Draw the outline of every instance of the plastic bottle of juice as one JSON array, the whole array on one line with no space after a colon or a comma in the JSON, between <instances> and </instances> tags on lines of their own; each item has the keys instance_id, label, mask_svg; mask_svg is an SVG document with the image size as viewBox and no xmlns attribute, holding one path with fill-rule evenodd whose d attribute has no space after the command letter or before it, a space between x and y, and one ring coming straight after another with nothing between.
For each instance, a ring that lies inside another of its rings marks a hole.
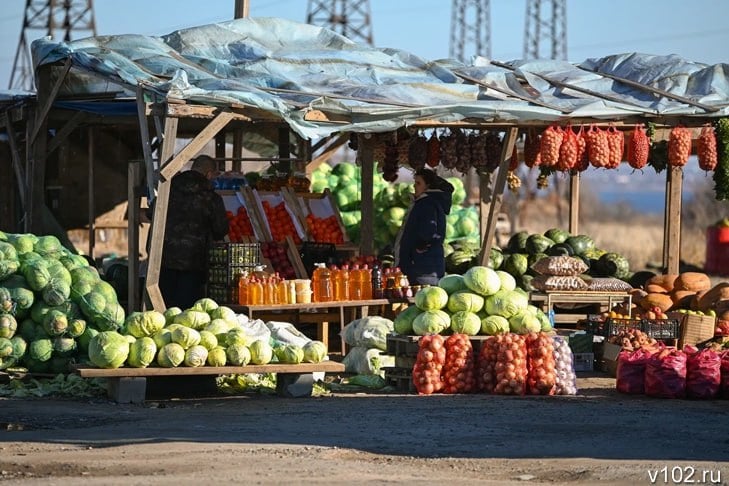
<instances>
[{"instance_id":1,"label":"plastic bottle of juice","mask_svg":"<svg viewBox=\"0 0 729 486\"><path fill-rule=\"evenodd\" d=\"M316 268L313 273L312 282L314 289L313 298L314 302L331 302L333 299L333 288L331 278L331 273L324 263L318 263Z\"/></svg>"},{"instance_id":2,"label":"plastic bottle of juice","mask_svg":"<svg viewBox=\"0 0 729 486\"><path fill-rule=\"evenodd\" d=\"M247 274L244 273L239 276L238 285L238 305L248 305L250 300L249 291L249 278Z\"/></svg>"},{"instance_id":3,"label":"plastic bottle of juice","mask_svg":"<svg viewBox=\"0 0 729 486\"><path fill-rule=\"evenodd\" d=\"M382 274L382 270L378 265L374 265L372 269L371 276L371 280L372 298L379 299L383 298L382 283L383 276Z\"/></svg>"},{"instance_id":4,"label":"plastic bottle of juice","mask_svg":"<svg viewBox=\"0 0 729 486\"><path fill-rule=\"evenodd\" d=\"M268 305L274 304L278 304L278 296L277 296L275 280L273 276L265 277L265 294L264 303Z\"/></svg>"},{"instance_id":5,"label":"plastic bottle of juice","mask_svg":"<svg viewBox=\"0 0 729 486\"><path fill-rule=\"evenodd\" d=\"M340 297L342 292L341 285L341 270L337 268L337 266L332 264L329 268L331 276L332 284L332 300L336 301L341 300Z\"/></svg>"},{"instance_id":6,"label":"plastic bottle of juice","mask_svg":"<svg viewBox=\"0 0 729 486\"><path fill-rule=\"evenodd\" d=\"M262 283L259 279L255 277L251 277L249 288L249 305L263 305L263 296L264 292Z\"/></svg>"},{"instance_id":7,"label":"plastic bottle of juice","mask_svg":"<svg viewBox=\"0 0 729 486\"><path fill-rule=\"evenodd\" d=\"M340 270L340 292L339 296L337 300L347 301L351 300L351 276L349 266L348 264L343 264Z\"/></svg>"},{"instance_id":8,"label":"plastic bottle of juice","mask_svg":"<svg viewBox=\"0 0 729 486\"><path fill-rule=\"evenodd\" d=\"M360 281L360 269L359 264L354 264L350 272L350 300L362 300L361 288Z\"/></svg>"},{"instance_id":9,"label":"plastic bottle of juice","mask_svg":"<svg viewBox=\"0 0 729 486\"><path fill-rule=\"evenodd\" d=\"M368 264L364 264L360 270L360 277L359 281L361 289L362 300L371 300L373 294L371 284L371 271Z\"/></svg>"},{"instance_id":10,"label":"plastic bottle of juice","mask_svg":"<svg viewBox=\"0 0 729 486\"><path fill-rule=\"evenodd\" d=\"M278 303L283 304L293 303L289 301L289 290L288 282L280 277L280 275L276 272L277 281L276 286L276 290L278 301Z\"/></svg>"}]
</instances>

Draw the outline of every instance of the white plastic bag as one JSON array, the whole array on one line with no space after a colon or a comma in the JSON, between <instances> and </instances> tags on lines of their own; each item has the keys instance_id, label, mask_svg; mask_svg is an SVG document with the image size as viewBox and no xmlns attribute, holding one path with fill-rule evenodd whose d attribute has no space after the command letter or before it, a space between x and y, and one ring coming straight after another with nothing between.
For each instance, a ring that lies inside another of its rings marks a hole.
<instances>
[{"instance_id":1,"label":"white plastic bag","mask_svg":"<svg viewBox=\"0 0 729 486\"><path fill-rule=\"evenodd\" d=\"M346 343L351 346L357 346L367 348L376 348L384 351L387 349L386 342L386 335L394 332L394 326L393 321L379 316L368 316L353 321L346 325L341 332Z\"/></svg>"},{"instance_id":2,"label":"white plastic bag","mask_svg":"<svg viewBox=\"0 0 729 486\"><path fill-rule=\"evenodd\" d=\"M384 375L383 367L394 367L395 363L395 357L383 354L380 349L356 346L351 348L341 361L345 366L345 372L352 373L370 375L376 374L380 375Z\"/></svg>"}]
</instances>

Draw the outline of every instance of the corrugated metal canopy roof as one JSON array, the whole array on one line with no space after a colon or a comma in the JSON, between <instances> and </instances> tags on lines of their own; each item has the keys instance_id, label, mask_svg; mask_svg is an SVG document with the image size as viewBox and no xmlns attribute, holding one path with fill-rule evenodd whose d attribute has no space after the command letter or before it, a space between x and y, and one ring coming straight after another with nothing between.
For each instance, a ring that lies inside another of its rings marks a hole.
<instances>
[{"instance_id":1,"label":"corrugated metal canopy roof","mask_svg":"<svg viewBox=\"0 0 729 486\"><path fill-rule=\"evenodd\" d=\"M504 63L477 58L469 65L453 60L426 60L405 51L375 48L355 43L327 29L276 18L249 18L185 29L160 37L133 35L102 36L58 43L45 39L35 41L32 46L35 67L72 59L71 79L63 85L59 95L132 95L139 84L165 97L200 104L223 106L239 103L260 109L280 117L304 138L318 138L338 131L383 132L426 120L441 123L475 119L487 122L522 123L578 119L618 120L635 117L705 117L726 116L729 109L728 64L708 65L685 60L675 55L661 56L633 53L615 55L574 64L560 61L513 61ZM314 109L338 117L339 122L317 121L306 115Z\"/></svg>"}]
</instances>

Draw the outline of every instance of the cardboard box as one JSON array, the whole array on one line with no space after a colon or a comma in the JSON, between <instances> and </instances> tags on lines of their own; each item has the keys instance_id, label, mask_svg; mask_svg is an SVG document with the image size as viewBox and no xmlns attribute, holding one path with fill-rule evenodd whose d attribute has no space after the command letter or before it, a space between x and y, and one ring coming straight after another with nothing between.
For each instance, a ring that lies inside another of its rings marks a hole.
<instances>
[{"instance_id":1,"label":"cardboard box","mask_svg":"<svg viewBox=\"0 0 729 486\"><path fill-rule=\"evenodd\" d=\"M716 318L711 316L688 314L683 314L681 325L681 332L679 346L682 348L687 345L695 345L702 342L713 339L716 325Z\"/></svg>"},{"instance_id":2,"label":"cardboard box","mask_svg":"<svg viewBox=\"0 0 729 486\"><path fill-rule=\"evenodd\" d=\"M603 346L603 353L601 362L602 366L602 370L606 372L611 376L615 377L617 373L617 369L618 355L622 350L622 346L616 345L611 343L605 342Z\"/></svg>"}]
</instances>

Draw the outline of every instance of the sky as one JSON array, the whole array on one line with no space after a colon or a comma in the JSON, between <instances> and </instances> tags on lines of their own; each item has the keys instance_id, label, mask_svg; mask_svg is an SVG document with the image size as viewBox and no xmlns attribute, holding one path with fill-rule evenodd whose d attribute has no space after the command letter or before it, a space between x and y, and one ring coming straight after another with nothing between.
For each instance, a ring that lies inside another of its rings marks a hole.
<instances>
[{"instance_id":1,"label":"sky","mask_svg":"<svg viewBox=\"0 0 729 486\"><path fill-rule=\"evenodd\" d=\"M567 49L569 61L577 62L585 59L626 52L640 52L654 54L677 54L687 59L711 64L729 61L729 23L729 0L567 0ZM163 35L182 28L228 20L233 17L235 0L94 0L94 11L98 35L126 34ZM369 0L375 46L402 49L428 59L448 58L452 0ZM492 57L503 62L523 57L523 46L526 0L491 0ZM7 89L21 31L26 0L0 0L0 89ZM280 17L305 23L309 0L250 0L250 16L255 17Z\"/></svg>"}]
</instances>

